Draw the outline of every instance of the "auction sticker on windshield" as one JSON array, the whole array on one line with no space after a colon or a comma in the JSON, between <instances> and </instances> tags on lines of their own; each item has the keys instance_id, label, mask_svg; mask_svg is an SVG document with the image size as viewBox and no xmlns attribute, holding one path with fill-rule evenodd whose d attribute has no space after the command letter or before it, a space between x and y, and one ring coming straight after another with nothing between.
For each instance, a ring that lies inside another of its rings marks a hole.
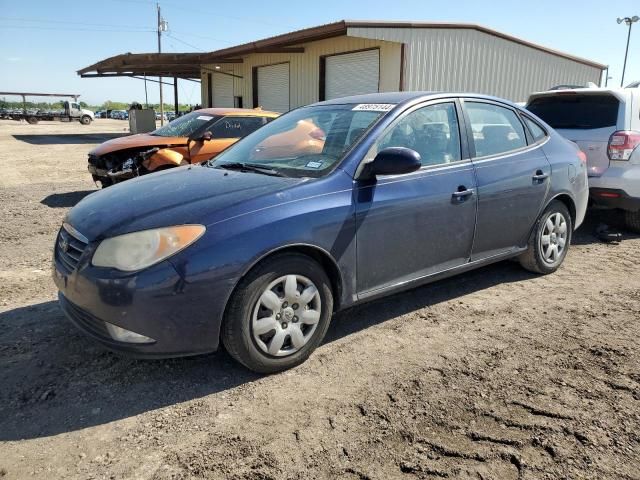
<instances>
[{"instance_id":1,"label":"auction sticker on windshield","mask_svg":"<svg viewBox=\"0 0 640 480\"><path fill-rule=\"evenodd\" d=\"M203 116L198 116L197 119L200 120L205 120L207 121L212 119L214 117L208 116L207 116L201 115Z\"/></svg>"},{"instance_id":2,"label":"auction sticker on windshield","mask_svg":"<svg viewBox=\"0 0 640 480\"><path fill-rule=\"evenodd\" d=\"M354 111L371 111L386 112L391 110L395 105L393 104L360 104L351 109Z\"/></svg>"}]
</instances>

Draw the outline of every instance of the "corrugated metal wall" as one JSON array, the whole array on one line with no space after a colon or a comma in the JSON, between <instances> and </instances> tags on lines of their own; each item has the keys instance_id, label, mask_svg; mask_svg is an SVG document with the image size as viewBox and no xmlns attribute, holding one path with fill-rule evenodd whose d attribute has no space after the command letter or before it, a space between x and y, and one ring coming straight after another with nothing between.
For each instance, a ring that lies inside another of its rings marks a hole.
<instances>
[{"instance_id":1,"label":"corrugated metal wall","mask_svg":"<svg viewBox=\"0 0 640 480\"><path fill-rule=\"evenodd\" d=\"M380 48L380 92L399 90L401 55L401 44L363 38L355 38L343 36L300 45L306 48L304 53L251 54L243 57L243 64L220 64L221 70L243 78L234 78L234 96L242 96L244 107L252 107L253 96L252 75L252 67L290 62L290 108L294 108L318 101L319 91L319 65L321 56L376 47ZM202 105L207 107L207 71L214 71L214 65L205 65L201 76L202 84Z\"/></svg>"},{"instance_id":2,"label":"corrugated metal wall","mask_svg":"<svg viewBox=\"0 0 640 480\"><path fill-rule=\"evenodd\" d=\"M530 93L547 89L558 84L574 84L583 85L589 82L600 83L601 69L546 52L490 34L470 29L404 28L393 28L353 27L348 29L349 36L405 43L405 57L404 90L424 90L470 92L489 94L516 101L525 101Z\"/></svg>"}]
</instances>

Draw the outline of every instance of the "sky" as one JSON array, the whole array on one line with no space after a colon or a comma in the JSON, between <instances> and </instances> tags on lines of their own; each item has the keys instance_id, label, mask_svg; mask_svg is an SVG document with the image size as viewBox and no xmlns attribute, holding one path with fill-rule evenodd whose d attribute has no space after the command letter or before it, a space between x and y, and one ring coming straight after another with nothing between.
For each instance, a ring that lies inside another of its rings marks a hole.
<instances>
[{"instance_id":1,"label":"sky","mask_svg":"<svg viewBox=\"0 0 640 480\"><path fill-rule=\"evenodd\" d=\"M163 52L186 52L211 51L291 31L344 19L359 20L399 20L465 22L476 23L536 43L610 66L609 86L620 84L628 27L616 23L616 17L640 15L640 0L530 0L526 2L521 0L323 0L319 1L251 0L234 1L196 0L159 0L163 16L169 23L169 31L163 35ZM111 56L127 52L138 53L157 51L156 2L149 0L0 0L0 91L30 91L81 94L80 99L90 104L100 104L106 100L144 103L144 81L129 78L83 79L76 74L77 70ZM625 83L640 79L640 21L632 29ZM179 81L180 103L200 103L200 86L196 82ZM149 102L158 102L158 84L148 84ZM173 87L164 86L165 102L173 103Z\"/></svg>"}]
</instances>

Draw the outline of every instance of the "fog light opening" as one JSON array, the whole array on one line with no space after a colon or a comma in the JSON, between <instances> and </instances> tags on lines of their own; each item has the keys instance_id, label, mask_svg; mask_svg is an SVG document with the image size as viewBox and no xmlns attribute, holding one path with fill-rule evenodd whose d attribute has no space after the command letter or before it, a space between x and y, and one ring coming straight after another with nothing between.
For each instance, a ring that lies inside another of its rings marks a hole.
<instances>
[{"instance_id":1,"label":"fog light opening","mask_svg":"<svg viewBox=\"0 0 640 480\"><path fill-rule=\"evenodd\" d=\"M133 332L112 324L105 322L107 330L113 339L120 342L140 344L151 343L155 342L155 340L149 337Z\"/></svg>"}]
</instances>

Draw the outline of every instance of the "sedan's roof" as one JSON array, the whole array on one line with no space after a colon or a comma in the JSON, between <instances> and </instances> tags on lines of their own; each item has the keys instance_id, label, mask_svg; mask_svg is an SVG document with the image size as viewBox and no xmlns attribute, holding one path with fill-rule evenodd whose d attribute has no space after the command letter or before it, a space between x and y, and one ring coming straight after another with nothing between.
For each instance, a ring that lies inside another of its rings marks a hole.
<instances>
[{"instance_id":1,"label":"sedan's roof","mask_svg":"<svg viewBox=\"0 0 640 480\"><path fill-rule=\"evenodd\" d=\"M432 95L436 92L405 91L401 92L393 92L375 93L356 95L328 100L317 103L313 105L351 104L374 103L379 103L398 104L418 98Z\"/></svg>"},{"instance_id":2,"label":"sedan's roof","mask_svg":"<svg viewBox=\"0 0 640 480\"><path fill-rule=\"evenodd\" d=\"M216 107L212 108L205 108L197 110L199 112L211 115L238 116L249 116L272 117L276 117L280 115L279 113L263 110L260 108L251 109L233 108L229 108Z\"/></svg>"},{"instance_id":3,"label":"sedan's roof","mask_svg":"<svg viewBox=\"0 0 640 480\"><path fill-rule=\"evenodd\" d=\"M518 105L508 100L501 98L483 94L452 92L414 91L403 91L401 92L384 92L350 96L319 102L312 105L365 104L372 104L376 103L383 104L398 104L420 100L426 100L446 97L471 98L485 99L505 103L517 107Z\"/></svg>"}]
</instances>

